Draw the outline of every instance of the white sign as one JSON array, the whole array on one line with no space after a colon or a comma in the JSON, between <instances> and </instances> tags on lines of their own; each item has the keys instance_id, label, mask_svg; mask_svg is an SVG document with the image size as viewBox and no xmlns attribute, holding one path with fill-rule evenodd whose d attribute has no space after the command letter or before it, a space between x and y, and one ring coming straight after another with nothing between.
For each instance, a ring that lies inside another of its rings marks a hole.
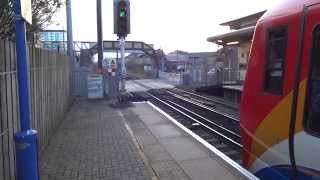
<instances>
[{"instance_id":1,"label":"white sign","mask_svg":"<svg viewBox=\"0 0 320 180\"><path fill-rule=\"evenodd\" d=\"M144 65L144 71L151 71L152 70L152 66L150 65Z\"/></svg>"},{"instance_id":2,"label":"white sign","mask_svg":"<svg viewBox=\"0 0 320 180\"><path fill-rule=\"evenodd\" d=\"M32 24L32 11L31 0L21 0L21 15L24 20L30 24Z\"/></svg>"},{"instance_id":3,"label":"white sign","mask_svg":"<svg viewBox=\"0 0 320 180\"><path fill-rule=\"evenodd\" d=\"M88 98L90 99L103 98L103 77L100 75L88 75Z\"/></svg>"}]
</instances>

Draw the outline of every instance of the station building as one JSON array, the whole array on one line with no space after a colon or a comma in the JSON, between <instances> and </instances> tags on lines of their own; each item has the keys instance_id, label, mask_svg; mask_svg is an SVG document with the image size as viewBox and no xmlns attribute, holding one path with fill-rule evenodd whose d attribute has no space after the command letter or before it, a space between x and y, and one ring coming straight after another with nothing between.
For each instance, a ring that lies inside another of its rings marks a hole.
<instances>
[{"instance_id":1,"label":"station building","mask_svg":"<svg viewBox=\"0 0 320 180\"><path fill-rule=\"evenodd\" d=\"M216 73L215 69L216 65L216 53L212 52L195 52L193 53L189 53L188 62L186 69L186 70L190 75L191 80L193 85L198 86L204 86L213 85L217 84L217 81L215 77Z\"/></svg>"},{"instance_id":2,"label":"station building","mask_svg":"<svg viewBox=\"0 0 320 180\"><path fill-rule=\"evenodd\" d=\"M196 87L203 86L211 85L217 83L212 78L211 74L214 74L213 70L215 69L216 63L215 65L216 59L216 52L188 52L180 51L176 50L176 51L170 53L166 55L165 70L167 72L172 72L184 74L182 80L182 84L187 85L191 85Z\"/></svg>"},{"instance_id":3,"label":"station building","mask_svg":"<svg viewBox=\"0 0 320 180\"><path fill-rule=\"evenodd\" d=\"M222 26L229 26L230 32L223 34L213 36L207 38L207 41L214 43L222 47L217 51L217 65L219 70L221 81L224 91L224 95L226 98L236 102L240 101L242 89L242 85L245 79L246 72L249 59L250 49L255 28L257 22L262 16L266 11L263 11L243 17L219 24Z\"/></svg>"},{"instance_id":4,"label":"station building","mask_svg":"<svg viewBox=\"0 0 320 180\"><path fill-rule=\"evenodd\" d=\"M187 65L189 58L189 53L184 51L183 51L178 50L171 52L166 55L166 63L165 61L166 71L169 72L177 72L177 71L185 69Z\"/></svg>"},{"instance_id":5,"label":"station building","mask_svg":"<svg viewBox=\"0 0 320 180\"><path fill-rule=\"evenodd\" d=\"M39 37L40 42L39 43L41 48L50 50L51 51L55 51L67 53L67 32L64 30L45 30L40 32L39 33L40 39Z\"/></svg>"}]
</instances>

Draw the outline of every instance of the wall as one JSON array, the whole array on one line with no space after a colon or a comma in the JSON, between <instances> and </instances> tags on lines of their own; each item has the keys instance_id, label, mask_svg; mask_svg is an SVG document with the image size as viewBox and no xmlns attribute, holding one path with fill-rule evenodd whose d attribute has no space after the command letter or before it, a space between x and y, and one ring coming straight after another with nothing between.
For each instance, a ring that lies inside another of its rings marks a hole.
<instances>
[{"instance_id":1,"label":"wall","mask_svg":"<svg viewBox=\"0 0 320 180\"><path fill-rule=\"evenodd\" d=\"M244 81L246 73L251 43L242 43L238 45L232 45L226 46L221 49L219 53L220 53L218 60L218 64L223 63L222 68L222 72L220 72L222 76L222 83L225 84L240 84Z\"/></svg>"},{"instance_id":2,"label":"wall","mask_svg":"<svg viewBox=\"0 0 320 180\"><path fill-rule=\"evenodd\" d=\"M233 45L234 46L227 46L223 47L219 62L223 62L222 72L222 83L225 84L234 84L238 82L239 78L239 68L238 55L239 49L238 47Z\"/></svg>"},{"instance_id":3,"label":"wall","mask_svg":"<svg viewBox=\"0 0 320 180\"><path fill-rule=\"evenodd\" d=\"M251 43L243 43L239 45L238 57L239 59L239 79L240 81L244 81L245 80L245 76L247 68L247 64L249 59L249 55L250 51Z\"/></svg>"},{"instance_id":4,"label":"wall","mask_svg":"<svg viewBox=\"0 0 320 180\"><path fill-rule=\"evenodd\" d=\"M216 69L216 56L211 53L196 53L196 55L193 54L189 56L189 61L186 67L186 72L190 73L190 77L192 81L192 85L197 86L201 86L212 85L216 83L214 82L209 82L213 80L210 76L210 79L208 76L208 72Z\"/></svg>"},{"instance_id":5,"label":"wall","mask_svg":"<svg viewBox=\"0 0 320 180\"><path fill-rule=\"evenodd\" d=\"M29 66L30 90L32 127L39 131L39 148L42 149L48 144L48 140L62 119L69 106L71 101L70 90L70 68L68 57L63 55L54 53L48 51L29 47L29 55L30 59ZM14 133L19 130L19 113L18 96L17 81L15 44L7 41L0 40L0 180L15 180L15 164Z\"/></svg>"}]
</instances>

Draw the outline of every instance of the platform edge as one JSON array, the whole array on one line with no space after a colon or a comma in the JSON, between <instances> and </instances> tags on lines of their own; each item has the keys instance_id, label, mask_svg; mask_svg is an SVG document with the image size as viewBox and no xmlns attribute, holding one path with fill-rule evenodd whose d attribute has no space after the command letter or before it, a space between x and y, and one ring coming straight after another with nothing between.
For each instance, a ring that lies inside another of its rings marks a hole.
<instances>
[{"instance_id":1,"label":"platform edge","mask_svg":"<svg viewBox=\"0 0 320 180\"><path fill-rule=\"evenodd\" d=\"M258 180L260 179L234 161L216 148L207 142L199 136L190 130L185 127L180 123L168 114L152 103L152 102L149 101L145 103L149 104L152 108L153 108L170 120L172 122L181 129L197 140L197 141L203 145L208 149L215 154L221 159L229 166L246 178L252 180Z\"/></svg>"}]
</instances>

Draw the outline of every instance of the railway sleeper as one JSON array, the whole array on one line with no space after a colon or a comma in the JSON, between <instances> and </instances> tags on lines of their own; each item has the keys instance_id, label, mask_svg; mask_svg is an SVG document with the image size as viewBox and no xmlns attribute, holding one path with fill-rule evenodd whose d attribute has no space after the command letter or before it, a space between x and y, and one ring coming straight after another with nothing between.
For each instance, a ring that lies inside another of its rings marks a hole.
<instances>
[{"instance_id":1,"label":"railway sleeper","mask_svg":"<svg viewBox=\"0 0 320 180\"><path fill-rule=\"evenodd\" d=\"M209 134L205 132L198 134L201 138L207 141L207 139L211 139L212 136Z\"/></svg>"},{"instance_id":2,"label":"railway sleeper","mask_svg":"<svg viewBox=\"0 0 320 180\"><path fill-rule=\"evenodd\" d=\"M214 144L214 145L217 149L222 150L227 150L228 147L229 149L231 148L227 145L223 143L218 143L220 144ZM223 152L224 151L222 151L222 152Z\"/></svg>"},{"instance_id":3,"label":"railway sleeper","mask_svg":"<svg viewBox=\"0 0 320 180\"><path fill-rule=\"evenodd\" d=\"M241 153L235 150L228 150L230 151L225 151L224 154L230 157L235 156L240 154Z\"/></svg>"},{"instance_id":4,"label":"railway sleeper","mask_svg":"<svg viewBox=\"0 0 320 180\"><path fill-rule=\"evenodd\" d=\"M212 144L220 144L221 142L221 141L215 138L214 138L211 136L210 140L209 138L205 140L209 143Z\"/></svg>"},{"instance_id":5,"label":"railway sleeper","mask_svg":"<svg viewBox=\"0 0 320 180\"><path fill-rule=\"evenodd\" d=\"M201 129L196 129L191 131L195 132L194 133L202 137L210 136L209 135L209 134L205 132Z\"/></svg>"}]
</instances>

